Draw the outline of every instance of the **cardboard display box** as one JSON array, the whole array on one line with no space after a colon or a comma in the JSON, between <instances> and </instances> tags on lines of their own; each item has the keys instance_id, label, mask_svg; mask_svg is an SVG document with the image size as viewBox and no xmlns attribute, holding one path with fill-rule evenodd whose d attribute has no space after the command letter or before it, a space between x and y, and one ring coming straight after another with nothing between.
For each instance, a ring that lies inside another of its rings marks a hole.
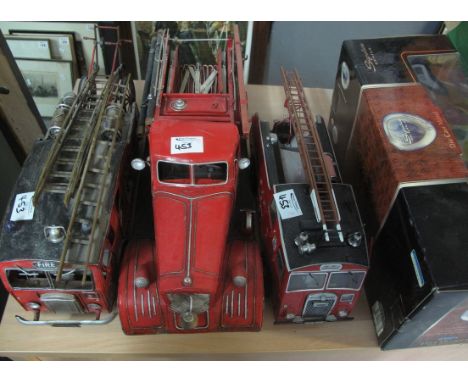
<instances>
[{"instance_id":1,"label":"cardboard display box","mask_svg":"<svg viewBox=\"0 0 468 382\"><path fill-rule=\"evenodd\" d=\"M400 191L388 217L373 247L369 271L365 285L366 294L372 313L379 344L383 349L389 349L447 344L468 341L468 258L466 251L468 247L468 183L459 183L405 188Z\"/></svg>"},{"instance_id":2,"label":"cardboard display box","mask_svg":"<svg viewBox=\"0 0 468 382\"><path fill-rule=\"evenodd\" d=\"M412 84L416 81L416 77L411 71L407 61L407 56L414 54L453 52L454 49L450 41L446 36L438 35L429 35L361 40L348 40L343 43L339 60L328 128L333 141L334 149L343 177L343 181L350 182L353 175L352 170L355 166L354 152L349 150L354 145L352 140L356 121L357 111L366 90L370 88L400 86L406 84Z\"/></svg>"}]
</instances>

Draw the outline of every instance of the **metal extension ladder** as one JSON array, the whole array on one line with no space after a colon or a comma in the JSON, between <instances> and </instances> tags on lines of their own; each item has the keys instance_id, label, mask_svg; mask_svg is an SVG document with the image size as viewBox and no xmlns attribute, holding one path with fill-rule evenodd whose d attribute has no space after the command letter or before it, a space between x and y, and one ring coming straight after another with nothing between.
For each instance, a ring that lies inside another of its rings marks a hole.
<instances>
[{"instance_id":1,"label":"metal extension ladder","mask_svg":"<svg viewBox=\"0 0 468 382\"><path fill-rule=\"evenodd\" d=\"M330 240L329 232L337 232L340 240L343 241L343 235L341 231L340 221L340 217L332 187L332 183L325 164L324 155L319 136L312 118L312 115L306 100L301 80L296 70L292 71L287 71L281 67L283 82L291 124L292 124L297 141L300 154L304 168L306 177L311 189L311 196L316 214L317 221L322 223L326 242Z\"/></svg>"}]
</instances>

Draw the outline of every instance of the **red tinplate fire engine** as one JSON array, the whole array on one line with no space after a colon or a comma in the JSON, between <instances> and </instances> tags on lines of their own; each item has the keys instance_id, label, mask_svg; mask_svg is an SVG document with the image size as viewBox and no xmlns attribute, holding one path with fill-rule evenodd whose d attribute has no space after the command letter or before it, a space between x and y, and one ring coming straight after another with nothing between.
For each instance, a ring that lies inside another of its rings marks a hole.
<instances>
[{"instance_id":1,"label":"red tinplate fire engine","mask_svg":"<svg viewBox=\"0 0 468 382\"><path fill-rule=\"evenodd\" d=\"M190 59L191 44L199 41L170 38L167 32L159 32L152 42L142 108L142 124L147 125L149 148L148 160L134 159L132 167L140 171L148 164L151 179L149 189L140 188L139 194L151 192L154 229L154 237L141 237L132 241L127 248L121 268L118 298L119 312L123 330L127 334L142 334L166 332L177 333L241 330L259 330L262 322L263 298L263 281L261 260L258 247L253 237L253 213L256 205L250 187L246 138L249 132L242 72L242 60L237 26L233 38L210 40L210 47L213 51L213 61L201 63Z\"/></svg>"}]
</instances>

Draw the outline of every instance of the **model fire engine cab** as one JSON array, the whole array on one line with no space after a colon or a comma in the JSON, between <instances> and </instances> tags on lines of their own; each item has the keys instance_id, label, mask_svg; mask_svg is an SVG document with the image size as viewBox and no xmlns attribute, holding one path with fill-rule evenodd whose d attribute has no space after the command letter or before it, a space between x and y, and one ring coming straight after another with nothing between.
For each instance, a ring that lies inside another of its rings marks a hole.
<instances>
[{"instance_id":1,"label":"model fire engine cab","mask_svg":"<svg viewBox=\"0 0 468 382\"><path fill-rule=\"evenodd\" d=\"M142 108L148 131L149 155L147 160L135 159L132 167L142 170L148 164L151 178L150 189L139 189L140 193L151 193L155 237L142 238L132 241L125 253L119 283L119 312L123 329L126 334L141 334L165 332L177 333L241 330L259 330L262 322L263 308L263 278L259 249L252 236L252 213L255 208L255 199L249 188L249 159L244 157L249 127L247 123L246 98L242 75L242 60L237 26L233 38L210 40L214 58L212 62L200 63L187 58L195 40L180 40L169 37L167 32L160 32L152 43Z\"/></svg>"},{"instance_id":2,"label":"model fire engine cab","mask_svg":"<svg viewBox=\"0 0 468 382\"><path fill-rule=\"evenodd\" d=\"M136 110L130 88L130 76L124 76L121 66L106 80L96 79L97 69L81 82L80 89L76 95L72 93L65 96L57 107L50 127L45 137L36 142L24 165L16 184L2 226L0 236L0 277L6 288L25 310L34 312L34 321L17 316L19 322L30 325L75 326L107 323L117 315L112 312L115 299L118 257L121 250L123 217L130 211L129 194L122 180L130 167L126 162L136 114ZM41 312L56 313L67 313L67 319L40 320ZM95 315L95 319L82 316L77 319L68 319L70 315L83 315L87 313ZM110 313L104 318L99 317L103 311Z\"/></svg>"},{"instance_id":3,"label":"model fire engine cab","mask_svg":"<svg viewBox=\"0 0 468 382\"><path fill-rule=\"evenodd\" d=\"M257 156L259 187L258 191L261 220L261 233L264 240L264 247L273 285L272 296L276 322L332 321L350 318L351 311L359 297L368 266L367 246L364 232L351 186L341 183L325 124L320 117L315 124L306 101L301 81L297 72L287 72L282 68L283 79L289 118L275 125L272 132L266 122L261 122L256 115L253 121L253 130Z\"/></svg>"}]
</instances>

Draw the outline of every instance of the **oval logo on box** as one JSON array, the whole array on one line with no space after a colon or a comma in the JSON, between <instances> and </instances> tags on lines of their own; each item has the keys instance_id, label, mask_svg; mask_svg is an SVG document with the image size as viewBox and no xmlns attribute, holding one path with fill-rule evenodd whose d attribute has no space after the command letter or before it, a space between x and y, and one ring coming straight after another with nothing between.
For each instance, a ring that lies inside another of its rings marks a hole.
<instances>
[{"instance_id":1,"label":"oval logo on box","mask_svg":"<svg viewBox=\"0 0 468 382\"><path fill-rule=\"evenodd\" d=\"M340 271L342 268L342 264L324 264L320 266L320 271Z\"/></svg>"},{"instance_id":2,"label":"oval logo on box","mask_svg":"<svg viewBox=\"0 0 468 382\"><path fill-rule=\"evenodd\" d=\"M350 73L349 68L345 61L343 61L341 65L341 83L344 90L345 90L349 87L350 81Z\"/></svg>"},{"instance_id":3,"label":"oval logo on box","mask_svg":"<svg viewBox=\"0 0 468 382\"><path fill-rule=\"evenodd\" d=\"M436 131L432 123L418 116L404 113L394 113L384 116L383 123L384 130L391 144L398 149L404 151L412 151L424 148L431 144L434 140L436 136Z\"/></svg>"}]
</instances>

